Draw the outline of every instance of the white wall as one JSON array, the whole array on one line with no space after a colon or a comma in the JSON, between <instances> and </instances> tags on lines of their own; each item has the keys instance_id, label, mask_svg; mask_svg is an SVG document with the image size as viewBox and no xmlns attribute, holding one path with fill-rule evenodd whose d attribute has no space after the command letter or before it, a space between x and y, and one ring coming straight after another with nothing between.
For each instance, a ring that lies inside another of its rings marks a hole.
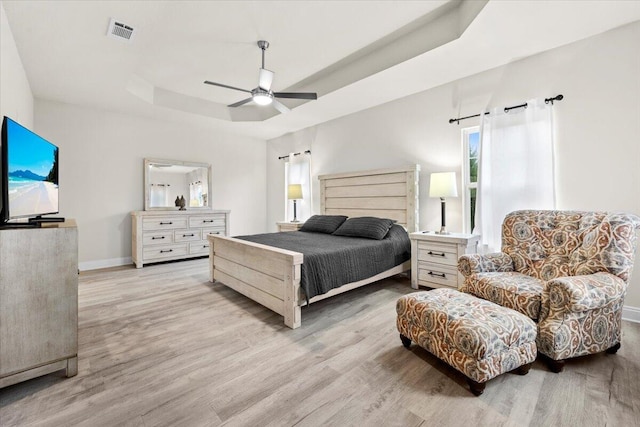
<instances>
[{"instance_id":1,"label":"white wall","mask_svg":"<svg viewBox=\"0 0 640 427\"><path fill-rule=\"evenodd\" d=\"M428 177L431 172L461 170L461 128L478 124L477 119L464 121L460 126L448 123L448 119L478 113L484 107L516 105L528 99L563 94L566 98L555 105L556 133L557 200L559 209L626 211L640 215L640 44L640 23L636 22L612 31L531 57L396 101L270 141L267 156L269 184L268 195L268 226L283 218L282 165L277 156L301 148L310 148L312 152L312 176L316 184L318 174L397 166L416 163L422 166L420 185L420 228L433 230L440 224L439 200L428 198ZM627 306L640 307L640 257L638 255L626 302ZM452 231L462 231L461 200L447 200L448 228ZM318 194L316 190L314 212L319 212ZM640 322L640 309L633 314Z\"/></svg>"},{"instance_id":2,"label":"white wall","mask_svg":"<svg viewBox=\"0 0 640 427\"><path fill-rule=\"evenodd\" d=\"M0 1L0 116L8 116L28 128L33 129L33 108L34 101L31 89L10 28L3 5Z\"/></svg>"},{"instance_id":3,"label":"white wall","mask_svg":"<svg viewBox=\"0 0 640 427\"><path fill-rule=\"evenodd\" d=\"M79 230L79 253L81 270L130 263L131 251L131 210L143 210L143 159L147 157L211 163L213 178L212 200L213 209L231 209L230 224L231 234L248 234L265 232L266 183L266 144L264 140L222 134L207 127L147 119L49 101L35 100L35 128L38 133L60 147L60 216L77 219Z\"/></svg>"}]
</instances>

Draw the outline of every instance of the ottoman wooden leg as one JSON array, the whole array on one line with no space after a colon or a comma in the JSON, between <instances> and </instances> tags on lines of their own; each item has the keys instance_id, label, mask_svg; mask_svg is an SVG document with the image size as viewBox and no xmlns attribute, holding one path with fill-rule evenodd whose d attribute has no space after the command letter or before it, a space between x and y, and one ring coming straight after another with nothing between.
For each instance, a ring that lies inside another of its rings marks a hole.
<instances>
[{"instance_id":1,"label":"ottoman wooden leg","mask_svg":"<svg viewBox=\"0 0 640 427\"><path fill-rule=\"evenodd\" d=\"M411 343L411 339L408 338L401 334L400 333L400 338L404 347L406 348L410 348Z\"/></svg>"},{"instance_id":2,"label":"ottoman wooden leg","mask_svg":"<svg viewBox=\"0 0 640 427\"><path fill-rule=\"evenodd\" d=\"M533 362L521 366L516 369L515 372L519 375L526 375L529 371L533 363Z\"/></svg>"},{"instance_id":3,"label":"ottoman wooden leg","mask_svg":"<svg viewBox=\"0 0 640 427\"><path fill-rule=\"evenodd\" d=\"M609 354L616 354L619 349L620 349L621 345L622 344L618 343L616 344L610 348L606 350L606 353Z\"/></svg>"},{"instance_id":4,"label":"ottoman wooden leg","mask_svg":"<svg viewBox=\"0 0 640 427\"><path fill-rule=\"evenodd\" d=\"M559 373L563 371L565 363L565 361L563 360L554 360L548 357L547 362L548 366L551 371L555 373Z\"/></svg>"},{"instance_id":5,"label":"ottoman wooden leg","mask_svg":"<svg viewBox=\"0 0 640 427\"><path fill-rule=\"evenodd\" d=\"M486 384L487 383L479 383L475 381L468 378L467 377L467 381L469 385L470 389L471 392L476 396L480 396L484 391Z\"/></svg>"}]
</instances>

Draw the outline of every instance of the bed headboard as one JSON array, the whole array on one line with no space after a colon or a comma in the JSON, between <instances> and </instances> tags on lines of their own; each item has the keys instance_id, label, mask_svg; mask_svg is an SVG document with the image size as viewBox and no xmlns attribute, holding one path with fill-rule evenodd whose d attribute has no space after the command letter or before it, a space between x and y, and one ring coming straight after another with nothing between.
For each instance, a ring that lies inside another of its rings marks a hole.
<instances>
[{"instance_id":1,"label":"bed headboard","mask_svg":"<svg viewBox=\"0 0 640 427\"><path fill-rule=\"evenodd\" d=\"M324 175L318 177L320 181L321 214L330 215L345 215L351 217L368 216L388 218L395 220L407 228L408 232L418 231L418 195L419 165L412 165L406 167Z\"/></svg>"}]
</instances>

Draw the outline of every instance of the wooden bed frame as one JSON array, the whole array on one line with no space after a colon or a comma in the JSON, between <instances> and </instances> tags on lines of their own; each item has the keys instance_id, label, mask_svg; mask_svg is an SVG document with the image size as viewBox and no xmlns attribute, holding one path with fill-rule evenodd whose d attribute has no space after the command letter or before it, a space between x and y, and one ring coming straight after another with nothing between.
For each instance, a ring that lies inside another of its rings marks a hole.
<instances>
[{"instance_id":1,"label":"wooden bed frame","mask_svg":"<svg viewBox=\"0 0 640 427\"><path fill-rule=\"evenodd\" d=\"M300 288L301 266L304 254L224 236L209 235L210 249L210 282L218 281L283 316L285 325L294 329L301 326L301 306L307 302ZM419 165L412 165L408 167L326 175L320 175L321 214L332 215L345 215L351 217L370 216L394 219L410 232L418 230L418 189ZM397 274L410 269L410 260L403 264L364 280L347 284L310 299L310 303L318 301Z\"/></svg>"}]
</instances>

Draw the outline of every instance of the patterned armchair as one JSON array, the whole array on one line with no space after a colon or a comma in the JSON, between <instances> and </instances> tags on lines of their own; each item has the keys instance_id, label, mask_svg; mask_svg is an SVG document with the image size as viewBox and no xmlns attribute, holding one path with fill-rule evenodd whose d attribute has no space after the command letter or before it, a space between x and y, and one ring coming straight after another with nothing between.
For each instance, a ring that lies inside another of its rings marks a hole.
<instances>
[{"instance_id":1,"label":"patterned armchair","mask_svg":"<svg viewBox=\"0 0 640 427\"><path fill-rule=\"evenodd\" d=\"M551 371L560 372L563 368L565 359L605 351L613 354L620 348L622 306L634 260L636 229L640 228L640 218L634 215L602 212L558 211L529 211L512 212L506 216L502 228L502 252L485 255L465 255L458 260L458 270L466 277L461 290L525 314L538 323L537 350L547 357Z\"/></svg>"}]
</instances>

